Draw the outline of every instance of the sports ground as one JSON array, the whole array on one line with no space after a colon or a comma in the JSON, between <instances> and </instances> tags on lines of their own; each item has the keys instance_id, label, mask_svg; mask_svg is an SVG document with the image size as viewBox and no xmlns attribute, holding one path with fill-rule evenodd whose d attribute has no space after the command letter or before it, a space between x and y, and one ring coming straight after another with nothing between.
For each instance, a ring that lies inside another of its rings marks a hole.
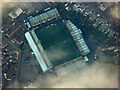
<instances>
[{"instance_id":1,"label":"sports ground","mask_svg":"<svg viewBox=\"0 0 120 90\"><path fill-rule=\"evenodd\" d=\"M73 59L79 56L80 56L80 52L74 41L71 36L69 32L68 31L68 30L62 21L63 20L57 20L59 21L55 21L55 22L50 24L50 25L45 27L41 29L41 28L36 29L35 32L38 37L38 38L40 41L48 57L53 64L53 66L56 66L65 62Z\"/></svg>"}]
</instances>

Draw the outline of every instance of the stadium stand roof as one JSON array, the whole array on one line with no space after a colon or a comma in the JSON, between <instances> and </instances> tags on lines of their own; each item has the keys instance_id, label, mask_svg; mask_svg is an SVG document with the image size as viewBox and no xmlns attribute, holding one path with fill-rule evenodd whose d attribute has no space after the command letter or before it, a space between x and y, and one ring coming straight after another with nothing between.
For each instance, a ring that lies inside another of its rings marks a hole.
<instances>
[{"instance_id":1,"label":"stadium stand roof","mask_svg":"<svg viewBox=\"0 0 120 90\"><path fill-rule=\"evenodd\" d=\"M64 63L56 67L55 66L55 71L58 76L65 75L67 73L77 70L77 69L81 68L86 65L85 61L86 62L85 58L89 59L86 57L88 56L83 57L79 56L81 57L78 57L74 59Z\"/></svg>"},{"instance_id":2,"label":"stadium stand roof","mask_svg":"<svg viewBox=\"0 0 120 90\"><path fill-rule=\"evenodd\" d=\"M71 34L77 45L79 49L83 55L87 55L90 51L82 36L82 31L75 26L69 19L67 22L66 20L66 25L68 28Z\"/></svg>"},{"instance_id":3,"label":"stadium stand roof","mask_svg":"<svg viewBox=\"0 0 120 90\"><path fill-rule=\"evenodd\" d=\"M51 10L50 10L43 13L37 16L33 17L29 19L30 24L27 25L35 26L36 26L42 23L50 20L59 16L60 16L60 15L56 8ZM31 26L27 26L29 27Z\"/></svg>"},{"instance_id":4,"label":"stadium stand roof","mask_svg":"<svg viewBox=\"0 0 120 90\"><path fill-rule=\"evenodd\" d=\"M34 31L32 30L33 31L26 32L25 35L26 38L35 56L41 67L43 72L45 72L49 69L52 68L52 65L49 60L46 54L39 41Z\"/></svg>"}]
</instances>

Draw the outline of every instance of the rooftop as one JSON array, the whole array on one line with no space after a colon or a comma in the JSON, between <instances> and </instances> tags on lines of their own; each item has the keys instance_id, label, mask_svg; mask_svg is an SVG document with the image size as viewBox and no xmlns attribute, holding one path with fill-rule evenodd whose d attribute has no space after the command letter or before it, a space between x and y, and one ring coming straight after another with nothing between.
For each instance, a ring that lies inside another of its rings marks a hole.
<instances>
[{"instance_id":1,"label":"rooftop","mask_svg":"<svg viewBox=\"0 0 120 90\"><path fill-rule=\"evenodd\" d=\"M84 66L85 66L85 62L84 57L80 57L82 56L79 57L74 59L67 62L56 67L55 66L55 71L57 74L58 75L63 75L72 71L74 71ZM87 58L86 56L85 58Z\"/></svg>"},{"instance_id":2,"label":"rooftop","mask_svg":"<svg viewBox=\"0 0 120 90\"><path fill-rule=\"evenodd\" d=\"M23 11L21 8L17 7L11 11L8 15L13 19L18 17Z\"/></svg>"},{"instance_id":3,"label":"rooftop","mask_svg":"<svg viewBox=\"0 0 120 90\"><path fill-rule=\"evenodd\" d=\"M10 37L18 30L23 26L18 22L19 23L17 23L6 32L6 34L9 38Z\"/></svg>"},{"instance_id":4,"label":"rooftop","mask_svg":"<svg viewBox=\"0 0 120 90\"><path fill-rule=\"evenodd\" d=\"M46 12L34 17L30 18L29 21L32 26L36 26L42 23L50 20L59 16L59 13L56 8L48 11L46 11ZM28 27L30 27L29 25Z\"/></svg>"},{"instance_id":5,"label":"rooftop","mask_svg":"<svg viewBox=\"0 0 120 90\"><path fill-rule=\"evenodd\" d=\"M14 36L13 38L16 43L20 45L23 43L23 40L19 39L21 38L17 36Z\"/></svg>"},{"instance_id":6,"label":"rooftop","mask_svg":"<svg viewBox=\"0 0 120 90\"><path fill-rule=\"evenodd\" d=\"M82 31L75 26L72 22L68 20L66 23L67 26L71 34L77 45L79 49L83 55L87 55L90 51L82 36Z\"/></svg>"},{"instance_id":7,"label":"rooftop","mask_svg":"<svg viewBox=\"0 0 120 90\"><path fill-rule=\"evenodd\" d=\"M49 69L52 68L52 65L49 61L48 56L47 58L46 54L43 49L35 33L33 32L35 31L32 31L25 33L25 36L34 54L41 67L43 72L45 72Z\"/></svg>"}]
</instances>

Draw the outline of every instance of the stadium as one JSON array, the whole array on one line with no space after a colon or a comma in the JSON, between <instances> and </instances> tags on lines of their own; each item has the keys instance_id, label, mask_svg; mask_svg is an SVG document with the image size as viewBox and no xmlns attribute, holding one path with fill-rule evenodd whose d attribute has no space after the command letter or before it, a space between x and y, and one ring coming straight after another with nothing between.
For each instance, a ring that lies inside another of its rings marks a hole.
<instances>
[{"instance_id":1,"label":"stadium","mask_svg":"<svg viewBox=\"0 0 120 90\"><path fill-rule=\"evenodd\" d=\"M56 8L47 11L37 16L30 18L26 23L28 27L33 29L25 33L25 36L34 54L40 65L43 72L45 72L53 68L58 72L57 68L58 69L60 70L61 67L69 66L70 66L70 68L72 63L72 67L77 68L81 65L81 61L88 61L87 55L90 51L87 46L82 36L82 33L80 29L77 29L77 28L72 22L68 20L64 20L61 18L59 13L57 9ZM68 64L65 64L66 63ZM72 68L71 69L72 71Z\"/></svg>"}]
</instances>

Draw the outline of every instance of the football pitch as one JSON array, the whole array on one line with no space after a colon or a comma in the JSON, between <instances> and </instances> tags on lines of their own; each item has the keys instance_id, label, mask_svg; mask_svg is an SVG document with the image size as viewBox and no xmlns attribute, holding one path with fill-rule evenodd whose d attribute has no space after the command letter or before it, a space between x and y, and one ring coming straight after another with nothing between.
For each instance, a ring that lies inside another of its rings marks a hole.
<instances>
[{"instance_id":1,"label":"football pitch","mask_svg":"<svg viewBox=\"0 0 120 90\"><path fill-rule=\"evenodd\" d=\"M58 20L60 21L55 21L55 22L50 24L50 25L45 27L41 29L41 28L36 29L35 32L43 47L47 55L51 62L52 62L53 66L56 66L65 62L73 59L79 56L80 56L80 52L74 41L71 36L70 33L69 33L67 28L62 21L63 20Z\"/></svg>"}]
</instances>

